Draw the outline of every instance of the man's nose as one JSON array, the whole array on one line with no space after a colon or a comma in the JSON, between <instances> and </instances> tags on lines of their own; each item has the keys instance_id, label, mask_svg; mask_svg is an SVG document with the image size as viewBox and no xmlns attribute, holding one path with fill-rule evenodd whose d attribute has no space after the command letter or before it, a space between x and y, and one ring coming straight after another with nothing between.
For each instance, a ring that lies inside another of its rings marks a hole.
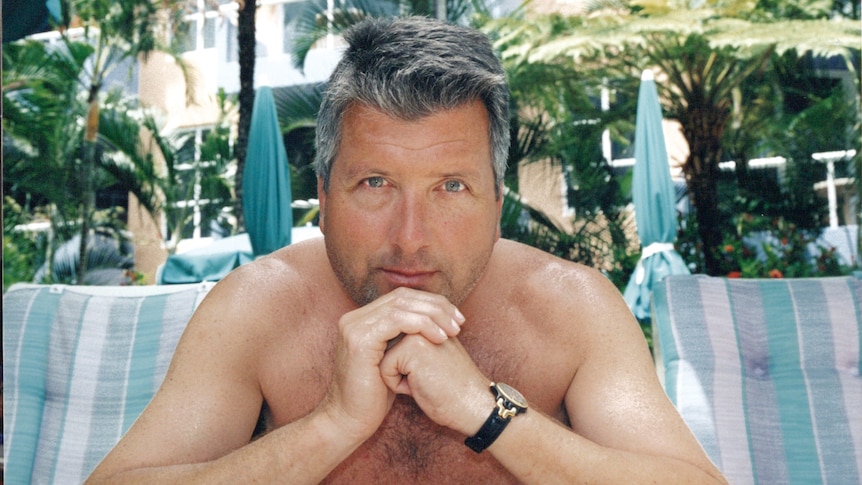
<instances>
[{"instance_id":1,"label":"man's nose","mask_svg":"<svg viewBox=\"0 0 862 485\"><path fill-rule=\"evenodd\" d=\"M427 244L429 235L428 207L427 202L419 195L406 193L400 198L398 209L395 213L391 228L391 233L392 242L399 246L401 250L408 254L418 251Z\"/></svg>"}]
</instances>

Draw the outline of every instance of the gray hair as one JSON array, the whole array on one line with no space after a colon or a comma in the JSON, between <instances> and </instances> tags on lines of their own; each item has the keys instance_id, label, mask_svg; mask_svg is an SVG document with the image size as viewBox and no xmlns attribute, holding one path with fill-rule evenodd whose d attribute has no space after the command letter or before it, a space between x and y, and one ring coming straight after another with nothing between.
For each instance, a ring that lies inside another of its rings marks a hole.
<instances>
[{"instance_id":1,"label":"gray hair","mask_svg":"<svg viewBox=\"0 0 862 485\"><path fill-rule=\"evenodd\" d=\"M498 190L504 178L510 142L509 121L509 94L504 71L487 37L474 29L444 23L433 19L418 16L392 19L368 19L350 28L344 35L348 48L331 76L323 98L317 122L315 167L317 175L322 178L324 190L328 190L331 171L341 140L341 121L350 104L359 103L379 110L390 116L411 121L473 101L482 101L488 112L492 163Z\"/></svg>"}]
</instances>

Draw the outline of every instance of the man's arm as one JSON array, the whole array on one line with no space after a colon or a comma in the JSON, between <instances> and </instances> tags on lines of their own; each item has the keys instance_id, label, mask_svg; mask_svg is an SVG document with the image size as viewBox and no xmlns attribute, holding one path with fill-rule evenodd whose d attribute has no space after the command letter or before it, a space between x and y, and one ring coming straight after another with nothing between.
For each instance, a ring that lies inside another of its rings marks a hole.
<instances>
[{"instance_id":1,"label":"man's arm","mask_svg":"<svg viewBox=\"0 0 862 485\"><path fill-rule=\"evenodd\" d=\"M269 318L254 295L243 295L239 279L249 275L244 270L242 275L231 275L213 289L193 317L181 339L164 382L152 401L128 432L91 475L87 483L154 483L275 482L277 477L293 476L299 478L296 482L316 482L358 446L359 438L348 440L337 431L338 423L326 412L315 412L254 442L249 443L263 400L256 357L262 348L259 336L249 330L260 326L256 319ZM319 460L302 460L302 456L318 456ZM252 304L242 303L246 296ZM260 287L257 292L268 291Z\"/></svg>"},{"instance_id":2,"label":"man's arm","mask_svg":"<svg viewBox=\"0 0 862 485\"><path fill-rule=\"evenodd\" d=\"M523 483L545 484L550 483L683 483L700 484L727 483L707 457L662 390L641 331L616 289L600 274L590 270L580 278L577 291L581 303L559 312L570 320L574 314L583 324L577 325L577 339L583 341L581 362L566 394L565 402L572 429L533 409L514 417L496 441L486 450ZM488 387L491 380L480 372L456 338L435 346L415 336L406 338L390 351L381 366L385 381L393 391L410 395L432 420L469 436L476 434L494 407L494 399Z\"/></svg>"},{"instance_id":3,"label":"man's arm","mask_svg":"<svg viewBox=\"0 0 862 485\"><path fill-rule=\"evenodd\" d=\"M441 296L399 289L341 317L332 385L323 401L308 415L249 443L262 403L259 356L266 347L267 332L252 331L278 316L266 310L285 303L279 294L265 295L277 285L268 277L269 289L248 284L262 279L241 267L212 290L190 323L179 344L166 379L149 406L115 448L95 470L87 483L318 483L377 430L395 398L382 381L378 366L390 340L402 334L416 334L437 344L460 331L457 320L463 317Z\"/></svg>"},{"instance_id":4,"label":"man's arm","mask_svg":"<svg viewBox=\"0 0 862 485\"><path fill-rule=\"evenodd\" d=\"M644 341L642 332L616 290L607 279L597 273L588 274L589 287L580 290L594 292L590 298L603 304L583 307L580 314L592 324L579 326L579 336L588 339L587 352L566 395L566 405L572 428L567 428L539 413L529 412L515 417L500 437L488 450L514 474L527 483L687 483L694 484L727 483L710 461L663 391L655 373L653 362Z\"/></svg>"}]
</instances>

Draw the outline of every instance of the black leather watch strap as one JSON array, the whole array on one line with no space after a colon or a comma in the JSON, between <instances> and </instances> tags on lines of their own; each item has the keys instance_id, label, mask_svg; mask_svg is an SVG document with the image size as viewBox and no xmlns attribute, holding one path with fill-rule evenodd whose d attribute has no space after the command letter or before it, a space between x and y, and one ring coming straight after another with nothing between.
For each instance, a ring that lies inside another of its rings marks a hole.
<instances>
[{"instance_id":1,"label":"black leather watch strap","mask_svg":"<svg viewBox=\"0 0 862 485\"><path fill-rule=\"evenodd\" d=\"M527 411L527 402L519 392L507 384L491 382L490 389L495 396L496 404L490 415L476 434L466 439L465 444L475 452L480 453L490 446L500 435L513 417Z\"/></svg>"},{"instance_id":2,"label":"black leather watch strap","mask_svg":"<svg viewBox=\"0 0 862 485\"><path fill-rule=\"evenodd\" d=\"M469 437L465 440L465 444L475 452L480 453L492 444L499 436L508 424L511 418L504 418L500 417L496 407L477 433L473 436Z\"/></svg>"}]
</instances>

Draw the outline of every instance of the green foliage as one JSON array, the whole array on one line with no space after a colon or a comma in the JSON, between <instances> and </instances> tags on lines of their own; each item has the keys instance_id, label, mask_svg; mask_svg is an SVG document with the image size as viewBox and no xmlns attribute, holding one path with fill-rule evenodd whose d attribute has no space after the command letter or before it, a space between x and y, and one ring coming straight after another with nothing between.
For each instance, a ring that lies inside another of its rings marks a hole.
<instances>
[{"instance_id":1,"label":"green foliage","mask_svg":"<svg viewBox=\"0 0 862 485\"><path fill-rule=\"evenodd\" d=\"M519 190L518 166L527 163L551 163L563 168L567 184L567 203L575 215L571 222L572 229L564 229L536 210L522 207L516 213L521 226L504 223L504 235L562 257L601 269L621 288L637 261L627 256L626 220L622 210L628 201L626 179L615 177L601 151L601 135L606 128L615 140L624 141L633 127L631 120L635 101L633 97L618 99L609 110L602 110L594 101L600 97L603 86L613 92L637 90L636 79L605 78L603 70L584 69L575 59L555 59L550 61L533 56L534 51L560 34L577 28L583 19L552 15L540 22L531 22L517 16L488 21L482 28L494 41L506 69L511 93L512 117L512 138L506 182L512 199Z\"/></svg>"},{"instance_id":2,"label":"green foliage","mask_svg":"<svg viewBox=\"0 0 862 485\"><path fill-rule=\"evenodd\" d=\"M735 96L736 114L723 140L732 158L737 161L736 185L720 190L724 217L721 223L727 225L723 232L732 230L731 216L743 212L772 217L781 217L805 229L819 228L825 224L826 208L814 191L813 182L826 179L826 166L812 159L811 154L819 152L852 149L859 151L859 113L839 81L818 76L810 59L789 52L773 58L770 70L762 77L746 80ZM756 170L747 168L747 160L756 157L776 155L786 158L786 165L783 169ZM850 176L850 164L837 164L838 176Z\"/></svg>"},{"instance_id":3,"label":"green foliage","mask_svg":"<svg viewBox=\"0 0 862 485\"><path fill-rule=\"evenodd\" d=\"M168 0L157 2L142 2L135 0L68 0L67 8L76 19L76 24L83 26L83 41L94 47L91 68L80 79L88 85L84 89L98 91L104 87L104 81L114 69L126 65L126 61L135 61L154 52L160 52L173 56L177 66L186 74L188 67L178 54L187 35L181 30L185 23L179 20L191 8L191 4L184 0ZM187 82L186 91L188 99L192 99L194 86ZM69 42L64 33L63 38Z\"/></svg>"},{"instance_id":4,"label":"green foliage","mask_svg":"<svg viewBox=\"0 0 862 485\"><path fill-rule=\"evenodd\" d=\"M339 35L351 26L368 17L390 17L398 15L416 15L436 17L437 0L343 0L336 3L333 12L328 11L329 4L328 0L319 0L312 3L302 12L296 22L297 37L292 54L294 67L303 71L306 58L312 47L317 43L330 35ZM483 0L446 0L446 20L453 23L467 23L472 16L485 17L489 15L489 8Z\"/></svg>"},{"instance_id":5,"label":"green foliage","mask_svg":"<svg viewBox=\"0 0 862 485\"><path fill-rule=\"evenodd\" d=\"M4 180L9 181L16 190L33 194L37 204L55 200L62 207L72 207L80 201L79 178L70 163L80 157L80 140L83 136L83 123L78 122L86 115L86 106L77 85L77 76L83 69L92 49L84 43L69 43L66 49L47 49L43 43L29 41L3 45L3 78Z\"/></svg>"},{"instance_id":6,"label":"green foliage","mask_svg":"<svg viewBox=\"0 0 862 485\"><path fill-rule=\"evenodd\" d=\"M834 6L819 1L711 1L682 3L663 0L597 0L591 4L591 16L575 19L562 19L555 15L493 21L486 28L497 36L503 59L514 63L520 70L532 64L557 65L579 72L589 71L594 79L636 79L644 68L656 69L665 116L679 120L690 149L690 155L683 168L700 222L697 226L707 247L720 245L721 200L719 196L718 164L725 159L723 142L731 140L730 150L733 155L763 156L754 152L764 150L763 137L754 135L767 130L777 106L768 100L777 93L775 77L758 78L779 56L800 57L834 57L842 60L851 73L858 66L860 23L843 19ZM710 254L706 254L707 270L717 271ZM803 197L798 205L803 206L812 199ZM735 133L725 137L728 127Z\"/></svg>"},{"instance_id":7,"label":"green foliage","mask_svg":"<svg viewBox=\"0 0 862 485\"><path fill-rule=\"evenodd\" d=\"M161 202L151 212L154 216L160 214L166 218L169 236L166 246L171 250L175 249L178 242L189 235L186 229L193 222L194 206L182 202L198 199L208 202L200 206L201 221L214 221L219 224L229 233L233 227L224 219L223 208L230 206L233 197L232 182L229 173L235 165L232 146L234 139L231 120L236 107L223 92L219 92L217 98L219 116L215 124L201 133L200 139L196 138L195 132L166 129L167 121L153 112L145 111L138 113L139 126L146 129L146 136L132 139L143 144L138 153L146 154L137 162L148 171L142 175L144 179L153 181L162 197ZM164 162L164 171L156 171L153 162L156 155Z\"/></svg>"},{"instance_id":8,"label":"green foliage","mask_svg":"<svg viewBox=\"0 0 862 485\"><path fill-rule=\"evenodd\" d=\"M853 269L840 264L839 256L833 247L821 247L816 243L823 224L810 225L809 215L823 213L823 202L818 200L812 208L800 211L800 203L786 193L786 187L767 177L762 177L761 182L764 188L772 187L776 190L771 197L754 194L750 191L741 191L735 196L726 196L731 202L723 203L724 221L722 225L723 240L719 246L710 248L720 265L717 275L741 277L797 277L847 274ZM697 222L692 214L681 221L677 241L677 249L694 273L705 273L704 255L706 250L697 235ZM733 193L734 187L730 180L722 184L728 194Z\"/></svg>"},{"instance_id":9,"label":"green foliage","mask_svg":"<svg viewBox=\"0 0 862 485\"><path fill-rule=\"evenodd\" d=\"M3 290L4 294L10 285L19 282L32 282L37 268L42 263L44 256L44 240L40 240L36 232L16 229L15 227L33 222L33 217L11 197L4 197L3 212Z\"/></svg>"},{"instance_id":10,"label":"green foliage","mask_svg":"<svg viewBox=\"0 0 862 485\"><path fill-rule=\"evenodd\" d=\"M131 105L117 93L105 93L108 76L119 67L130 66L153 51L160 51L172 55L177 52L170 43L182 38L170 30L181 23L172 22L187 3L179 0L143 3L132 0L68 0L63 9L69 13L64 22L74 18L77 26L73 39L66 24L56 31L60 41L51 44L25 40L17 43L3 45L3 102L4 156L10 163L4 165L4 178L13 181L4 185L4 191L35 198L34 204L49 206L51 233L57 236L52 245L70 239L76 232L86 237L80 238L78 274L83 281L87 267L87 242L94 219L96 191L112 184L127 184L151 212L156 209L156 184L152 179L141 180L141 174L155 172L142 166L140 162L153 162L137 152L139 132L129 124L128 113ZM187 67L180 58L175 57L177 66L185 72ZM192 84L186 83L188 97L192 96Z\"/></svg>"},{"instance_id":11,"label":"green foliage","mask_svg":"<svg viewBox=\"0 0 862 485\"><path fill-rule=\"evenodd\" d=\"M317 182L313 164L315 152L314 141L315 135L316 117L322 98L323 84L296 86L275 90L273 92L279 120L279 124L283 132L291 174L291 181L292 193L294 200L307 200L317 197ZM306 214L306 210L296 210L294 214L294 219L298 226Z\"/></svg>"},{"instance_id":12,"label":"green foliage","mask_svg":"<svg viewBox=\"0 0 862 485\"><path fill-rule=\"evenodd\" d=\"M624 287L625 281L637 262L637 257L626 254L624 237L615 223L606 219L601 215L580 217L575 220L575 231L567 231L561 228L539 211L523 203L514 192L506 192L501 223L502 236L537 248L561 258L579 262L585 265L601 269L620 288Z\"/></svg>"}]
</instances>

